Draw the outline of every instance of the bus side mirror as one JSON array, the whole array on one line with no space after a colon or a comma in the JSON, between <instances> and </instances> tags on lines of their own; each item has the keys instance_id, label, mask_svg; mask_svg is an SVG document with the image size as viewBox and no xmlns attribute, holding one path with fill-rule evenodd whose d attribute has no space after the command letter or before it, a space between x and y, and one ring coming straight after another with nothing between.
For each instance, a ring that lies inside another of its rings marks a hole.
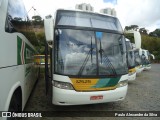
<instances>
[{"instance_id":1,"label":"bus side mirror","mask_svg":"<svg viewBox=\"0 0 160 120\"><path fill-rule=\"evenodd\" d=\"M137 47L138 49L141 48L141 36L139 32L138 31L134 31L134 36L136 49Z\"/></svg>"},{"instance_id":2,"label":"bus side mirror","mask_svg":"<svg viewBox=\"0 0 160 120\"><path fill-rule=\"evenodd\" d=\"M44 25L45 33L46 41L48 42L52 42L54 37L53 31L54 27L54 19L53 21L52 17L46 17L44 20Z\"/></svg>"},{"instance_id":3,"label":"bus side mirror","mask_svg":"<svg viewBox=\"0 0 160 120\"><path fill-rule=\"evenodd\" d=\"M151 55L153 60L155 59L155 57L152 53Z\"/></svg>"},{"instance_id":4,"label":"bus side mirror","mask_svg":"<svg viewBox=\"0 0 160 120\"><path fill-rule=\"evenodd\" d=\"M132 30L127 30L129 31L125 31L125 33L130 33L134 34L134 36L135 48L140 49L141 47L141 35L138 31Z\"/></svg>"}]
</instances>

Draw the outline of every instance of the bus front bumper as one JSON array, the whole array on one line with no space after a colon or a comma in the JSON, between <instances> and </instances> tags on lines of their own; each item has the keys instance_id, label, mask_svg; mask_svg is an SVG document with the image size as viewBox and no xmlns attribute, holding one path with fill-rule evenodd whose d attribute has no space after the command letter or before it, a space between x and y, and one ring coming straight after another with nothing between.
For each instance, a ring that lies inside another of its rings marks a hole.
<instances>
[{"instance_id":1,"label":"bus front bumper","mask_svg":"<svg viewBox=\"0 0 160 120\"><path fill-rule=\"evenodd\" d=\"M75 105L88 104L103 103L116 101L123 100L125 97L127 92L128 86L127 84L126 86L120 87L113 90L103 91L84 92L80 92L73 90L67 90L58 88L53 86L52 93L53 94L52 97L52 103L56 105ZM97 98L97 97L100 99L90 99L93 98Z\"/></svg>"},{"instance_id":2,"label":"bus front bumper","mask_svg":"<svg viewBox=\"0 0 160 120\"><path fill-rule=\"evenodd\" d=\"M128 81L132 81L136 79L136 71L134 74L130 75L128 75Z\"/></svg>"},{"instance_id":3,"label":"bus front bumper","mask_svg":"<svg viewBox=\"0 0 160 120\"><path fill-rule=\"evenodd\" d=\"M144 69L143 67L136 67L136 74L140 74Z\"/></svg>"}]
</instances>

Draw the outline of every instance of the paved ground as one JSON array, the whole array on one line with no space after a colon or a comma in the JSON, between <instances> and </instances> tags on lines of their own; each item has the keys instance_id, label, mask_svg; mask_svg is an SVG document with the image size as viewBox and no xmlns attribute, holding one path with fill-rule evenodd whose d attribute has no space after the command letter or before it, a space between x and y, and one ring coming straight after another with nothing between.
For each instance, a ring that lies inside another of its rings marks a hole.
<instances>
[{"instance_id":1,"label":"paved ground","mask_svg":"<svg viewBox=\"0 0 160 120\"><path fill-rule=\"evenodd\" d=\"M129 83L128 92L125 100L117 102L106 103L102 104L85 105L77 106L56 106L52 105L51 101L51 97L50 95L46 96L44 87L45 88L43 75L42 74L41 79L37 82L35 89L34 89L24 110L25 111L78 111L83 111L81 112L87 111L86 113L90 113L88 111L138 111L160 111L160 64L152 64L152 69L149 71L145 71L139 75L138 75L136 80ZM122 119L138 119L136 120L143 119L150 119L154 120L156 119L160 119L160 118L150 117L144 118L146 117L130 117L132 118L126 117L115 117L117 118L109 117L90 117L86 114L87 117L55 117L54 116L54 120L65 120L63 119L70 120L100 120L113 119L117 120ZM41 120L49 120L53 119L53 118L50 117L46 118L41 118ZM27 120L30 118L25 118L25 120Z\"/></svg>"}]
</instances>

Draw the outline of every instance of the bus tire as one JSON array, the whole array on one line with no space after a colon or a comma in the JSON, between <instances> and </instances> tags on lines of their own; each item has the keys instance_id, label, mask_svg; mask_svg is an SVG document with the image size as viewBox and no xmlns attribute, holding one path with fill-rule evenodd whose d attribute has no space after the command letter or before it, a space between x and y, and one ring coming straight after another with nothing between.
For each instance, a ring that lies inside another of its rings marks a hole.
<instances>
[{"instance_id":1,"label":"bus tire","mask_svg":"<svg viewBox=\"0 0 160 120\"><path fill-rule=\"evenodd\" d=\"M11 99L11 100L8 111L10 112L14 112L21 113L22 111L22 106L21 102L22 104L20 97L19 99L19 95L14 93ZM18 118L17 117L13 117L11 113L11 117L8 117L7 120L18 120Z\"/></svg>"}]
</instances>

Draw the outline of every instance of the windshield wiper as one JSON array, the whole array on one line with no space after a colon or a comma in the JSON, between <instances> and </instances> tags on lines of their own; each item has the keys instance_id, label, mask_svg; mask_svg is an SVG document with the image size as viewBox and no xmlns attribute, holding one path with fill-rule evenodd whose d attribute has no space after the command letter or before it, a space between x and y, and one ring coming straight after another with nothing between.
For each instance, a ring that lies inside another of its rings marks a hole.
<instances>
[{"instance_id":1,"label":"windshield wiper","mask_svg":"<svg viewBox=\"0 0 160 120\"><path fill-rule=\"evenodd\" d=\"M107 56L103 54L104 52L103 48L102 50L101 39L100 41L100 50L99 50L101 61L101 65L102 63L102 56L104 59L104 63L112 70L113 74L117 75L116 71L110 60L109 60L108 56Z\"/></svg>"},{"instance_id":2,"label":"windshield wiper","mask_svg":"<svg viewBox=\"0 0 160 120\"><path fill-rule=\"evenodd\" d=\"M92 59L93 55L92 57L93 50L92 45L92 36L91 39L91 49L90 47L91 53L91 63L93 63L93 57Z\"/></svg>"},{"instance_id":3,"label":"windshield wiper","mask_svg":"<svg viewBox=\"0 0 160 120\"><path fill-rule=\"evenodd\" d=\"M102 48L101 41L102 40L98 40L100 41L100 50L99 50L101 61L101 65L102 63L102 52L104 52Z\"/></svg>"},{"instance_id":4,"label":"windshield wiper","mask_svg":"<svg viewBox=\"0 0 160 120\"><path fill-rule=\"evenodd\" d=\"M78 73L78 75L81 75L89 59L89 55L91 54L91 64L93 61L93 57L92 59L93 56L92 55L94 47L93 49L92 45L93 47L92 42L92 36L91 39L91 47L88 53L87 54L87 55Z\"/></svg>"}]
</instances>

